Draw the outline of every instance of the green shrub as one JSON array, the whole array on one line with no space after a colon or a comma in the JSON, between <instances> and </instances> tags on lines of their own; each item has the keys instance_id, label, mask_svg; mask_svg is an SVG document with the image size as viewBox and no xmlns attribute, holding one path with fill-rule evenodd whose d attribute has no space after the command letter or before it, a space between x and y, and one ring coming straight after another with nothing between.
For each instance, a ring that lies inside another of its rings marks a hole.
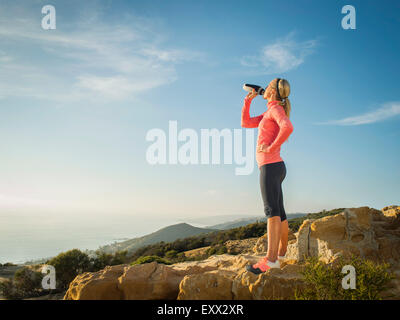
<instances>
[{"instance_id":1,"label":"green shrub","mask_svg":"<svg viewBox=\"0 0 400 320\"><path fill-rule=\"evenodd\" d=\"M166 264L168 265L172 263L167 260L158 256L145 256L139 258L130 264L132 265L149 263L155 261L158 263Z\"/></svg>"},{"instance_id":2,"label":"green shrub","mask_svg":"<svg viewBox=\"0 0 400 320\"><path fill-rule=\"evenodd\" d=\"M51 265L55 268L56 272L56 285L57 289L66 289L71 281L79 274L85 272L92 270L92 265L90 260L87 254L82 252L78 249L74 249L66 252L61 253L55 257L49 260L46 264Z\"/></svg>"},{"instance_id":3,"label":"green shrub","mask_svg":"<svg viewBox=\"0 0 400 320\"><path fill-rule=\"evenodd\" d=\"M388 271L389 265L385 263L377 263L354 256L350 258L341 258L333 265L329 265L322 262L315 257L309 258L306 262L305 268L302 273L304 277L305 287L301 290L296 290L295 294L295 298L299 300L374 300L381 299L381 293L387 289L389 281L393 278L393 274ZM356 289L344 289L342 286L342 279L347 275L342 273L342 268L346 265L350 265L355 268L356 276Z\"/></svg>"},{"instance_id":4,"label":"green shrub","mask_svg":"<svg viewBox=\"0 0 400 320\"><path fill-rule=\"evenodd\" d=\"M9 262L7 262L3 264L3 268L4 267L16 266L16 264Z\"/></svg>"},{"instance_id":5,"label":"green shrub","mask_svg":"<svg viewBox=\"0 0 400 320\"><path fill-rule=\"evenodd\" d=\"M27 267L23 267L15 272L13 280L10 279L0 282L0 291L6 299L21 299L29 297L34 297L43 294L43 290L41 284L43 277L43 273L39 272Z\"/></svg>"},{"instance_id":6,"label":"green shrub","mask_svg":"<svg viewBox=\"0 0 400 320\"><path fill-rule=\"evenodd\" d=\"M42 289L41 282L44 276L41 272L35 271L34 269L26 267L20 269L15 272L13 280L4 281L0 286L0 290L6 299L21 299L29 297L33 297L53 292L61 291L67 288L69 284L78 274L89 271L98 271L109 265L116 265L125 263L127 259L127 251L120 251L114 254L108 254L98 251L96 257L91 258L85 253L75 249L62 253L46 262L46 264L51 265L56 269L56 290L46 290Z\"/></svg>"},{"instance_id":7,"label":"green shrub","mask_svg":"<svg viewBox=\"0 0 400 320\"><path fill-rule=\"evenodd\" d=\"M23 291L25 296L32 296L36 294L41 288L41 282L44 275L40 272L30 269L32 268L25 267L16 271L14 275L14 280L15 286Z\"/></svg>"},{"instance_id":8,"label":"green shrub","mask_svg":"<svg viewBox=\"0 0 400 320\"><path fill-rule=\"evenodd\" d=\"M223 245L217 244L219 245L211 246L206 252L205 257L203 256L199 257L202 259L206 258L212 255L218 255L222 254L227 253L228 250L227 249L225 245Z\"/></svg>"},{"instance_id":9,"label":"green shrub","mask_svg":"<svg viewBox=\"0 0 400 320\"><path fill-rule=\"evenodd\" d=\"M179 253L175 250L170 250L166 252L165 255L166 258L173 259L177 257L177 253Z\"/></svg>"},{"instance_id":10,"label":"green shrub","mask_svg":"<svg viewBox=\"0 0 400 320\"><path fill-rule=\"evenodd\" d=\"M210 247L206 252L207 256L210 256L216 254L217 251L215 247Z\"/></svg>"},{"instance_id":11,"label":"green shrub","mask_svg":"<svg viewBox=\"0 0 400 320\"><path fill-rule=\"evenodd\" d=\"M227 249L226 246L223 245L219 247L216 252L217 255L223 254L227 253Z\"/></svg>"},{"instance_id":12,"label":"green shrub","mask_svg":"<svg viewBox=\"0 0 400 320\"><path fill-rule=\"evenodd\" d=\"M112 260L111 261L111 265L116 265L123 264L127 262L127 257L128 251L126 250L122 251L119 251L115 253Z\"/></svg>"},{"instance_id":13,"label":"green shrub","mask_svg":"<svg viewBox=\"0 0 400 320\"><path fill-rule=\"evenodd\" d=\"M96 256L90 260L91 264L92 264L91 269L91 271L97 271L103 269L107 266L110 266L122 264L126 263L127 259L127 251L119 251L114 254L110 254L102 252L100 250L96 251Z\"/></svg>"},{"instance_id":14,"label":"green shrub","mask_svg":"<svg viewBox=\"0 0 400 320\"><path fill-rule=\"evenodd\" d=\"M113 257L113 255L102 252L98 252L97 254L96 252L96 257L92 258L91 259L92 268L91 269L92 271L96 271L100 270L104 268L108 265L112 265L111 264Z\"/></svg>"},{"instance_id":15,"label":"green shrub","mask_svg":"<svg viewBox=\"0 0 400 320\"><path fill-rule=\"evenodd\" d=\"M5 280L0 282L0 291L1 295L5 297L7 299L13 299L11 300L18 299L22 299L23 297L23 293L18 290L17 289L14 285L13 281L9 279L7 279Z\"/></svg>"}]
</instances>

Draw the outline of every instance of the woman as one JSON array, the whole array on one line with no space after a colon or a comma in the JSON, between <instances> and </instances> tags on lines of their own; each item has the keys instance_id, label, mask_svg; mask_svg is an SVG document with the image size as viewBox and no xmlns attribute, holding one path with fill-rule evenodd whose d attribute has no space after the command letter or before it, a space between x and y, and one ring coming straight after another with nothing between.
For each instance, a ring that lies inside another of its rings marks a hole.
<instances>
[{"instance_id":1,"label":"woman","mask_svg":"<svg viewBox=\"0 0 400 320\"><path fill-rule=\"evenodd\" d=\"M271 81L265 90L263 98L268 100L268 108L266 112L256 117L250 117L249 112L250 105L252 100L257 94L254 90L245 97L242 112L242 127L249 128L259 128L258 134L256 158L260 172L260 180L261 192L264 205L264 212L268 219L268 226L267 230L268 238L268 251L266 256L255 264L246 266L247 270L257 274L264 272L271 268L280 268L280 264L279 259L283 259L286 253L288 238L288 223L283 203L282 183L286 175L286 167L284 162L280 156L280 145L285 142L293 131L293 125L289 119L291 107L288 97L290 93L290 86L287 80L278 78Z\"/></svg>"}]
</instances>

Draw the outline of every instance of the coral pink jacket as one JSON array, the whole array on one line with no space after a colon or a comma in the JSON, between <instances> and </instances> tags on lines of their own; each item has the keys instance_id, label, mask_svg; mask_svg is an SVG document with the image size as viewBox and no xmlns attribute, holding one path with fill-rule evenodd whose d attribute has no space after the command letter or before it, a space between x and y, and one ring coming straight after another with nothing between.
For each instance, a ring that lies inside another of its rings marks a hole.
<instances>
[{"instance_id":1,"label":"coral pink jacket","mask_svg":"<svg viewBox=\"0 0 400 320\"><path fill-rule=\"evenodd\" d=\"M245 128L254 128L258 127L259 131L258 133L257 146L263 145L267 145L266 152L256 152L256 159L259 167L265 164L283 161L280 155L280 147L287 139L293 131L293 126L290 120L285 113L283 106L279 105L277 101L268 102L268 110L261 115L254 117L250 117L249 111L251 102L251 99L245 97L242 111L241 126Z\"/></svg>"}]
</instances>

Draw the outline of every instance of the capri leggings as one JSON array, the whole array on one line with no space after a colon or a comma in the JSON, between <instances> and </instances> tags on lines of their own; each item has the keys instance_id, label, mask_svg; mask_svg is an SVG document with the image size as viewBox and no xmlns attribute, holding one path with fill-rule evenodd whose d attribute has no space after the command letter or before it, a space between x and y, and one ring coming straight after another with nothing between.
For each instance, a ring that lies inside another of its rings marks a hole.
<instances>
[{"instance_id":1,"label":"capri leggings","mask_svg":"<svg viewBox=\"0 0 400 320\"><path fill-rule=\"evenodd\" d=\"M282 183L286 175L286 167L284 161L279 162L271 163L260 166L260 184L262 197L264 205L264 212L268 219L275 216L280 216L282 222L287 219L283 203Z\"/></svg>"}]
</instances>

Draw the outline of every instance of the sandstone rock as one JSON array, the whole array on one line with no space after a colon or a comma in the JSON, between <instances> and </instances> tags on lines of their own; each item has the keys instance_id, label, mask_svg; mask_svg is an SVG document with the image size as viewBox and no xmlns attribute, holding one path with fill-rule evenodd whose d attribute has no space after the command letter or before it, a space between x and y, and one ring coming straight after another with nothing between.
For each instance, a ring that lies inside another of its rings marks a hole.
<instances>
[{"instance_id":1,"label":"sandstone rock","mask_svg":"<svg viewBox=\"0 0 400 320\"><path fill-rule=\"evenodd\" d=\"M292 299L294 296L294 291L303 285L301 273L302 267L297 265L289 264L285 265L282 269L274 269L262 274L258 275L248 272L243 267L249 262L253 263L261 257L256 257L248 256L241 263L240 259L233 259L225 255L226 262L225 266L228 269L221 269L208 272L201 274L196 274L185 276L179 287L180 291L178 297L179 300L194 300L199 299L222 300L250 300L273 299Z\"/></svg>"},{"instance_id":2,"label":"sandstone rock","mask_svg":"<svg viewBox=\"0 0 400 320\"><path fill-rule=\"evenodd\" d=\"M232 287L233 299L236 300L253 300L253 295L251 291L250 290L250 286L255 282L256 282L259 276L245 270L241 270L233 280L232 283ZM253 264L256 261L252 261Z\"/></svg>"},{"instance_id":3,"label":"sandstone rock","mask_svg":"<svg viewBox=\"0 0 400 320\"><path fill-rule=\"evenodd\" d=\"M398 217L400 214L400 206L394 205L390 205L392 206L387 206L383 208L381 210L386 217Z\"/></svg>"},{"instance_id":4,"label":"sandstone rock","mask_svg":"<svg viewBox=\"0 0 400 320\"><path fill-rule=\"evenodd\" d=\"M176 299L179 289L178 287L180 282L186 274L196 273L200 273L218 268L217 264L201 262L186 262L170 266L154 262L138 265L124 265L108 267L98 272L90 273L85 273L76 277L71 283L64 299L69 300L135 299Z\"/></svg>"},{"instance_id":5,"label":"sandstone rock","mask_svg":"<svg viewBox=\"0 0 400 320\"><path fill-rule=\"evenodd\" d=\"M85 273L77 276L71 283L64 299L73 300L122 299L176 299L179 291L179 284L186 275L191 275L219 269L234 270L238 268L244 268L248 260L240 256L220 255L218 256L211 256L208 260L186 262L169 265L159 264L156 262L138 265L123 265L108 267L100 271L91 273Z\"/></svg>"},{"instance_id":6,"label":"sandstone rock","mask_svg":"<svg viewBox=\"0 0 400 320\"><path fill-rule=\"evenodd\" d=\"M253 248L257 242L260 238L256 237L257 238L251 238L240 240L229 240L224 243L227 249L227 253L230 254L240 254L251 253L253 250Z\"/></svg>"},{"instance_id":7,"label":"sandstone rock","mask_svg":"<svg viewBox=\"0 0 400 320\"><path fill-rule=\"evenodd\" d=\"M135 265L130 267L126 267L124 273L119 277L118 282L119 280L118 289L123 293L123 298L128 300L153 299L175 299L178 293L177 288L183 276L182 271L176 270L166 265L155 262L139 265Z\"/></svg>"},{"instance_id":8,"label":"sandstone rock","mask_svg":"<svg viewBox=\"0 0 400 320\"><path fill-rule=\"evenodd\" d=\"M108 266L104 269L100 271L92 273L88 272L77 276L71 283L64 297L65 300L119 300L123 298L122 293L118 288L118 278L124 273L124 268L123 264L118 266Z\"/></svg>"},{"instance_id":9,"label":"sandstone rock","mask_svg":"<svg viewBox=\"0 0 400 320\"><path fill-rule=\"evenodd\" d=\"M315 220L311 219L306 219L300 227L298 232L296 234L297 241L293 243L289 243L287 249L286 258L290 260L296 260L300 262L303 262L305 258L309 255L309 239L310 229L311 223Z\"/></svg>"},{"instance_id":10,"label":"sandstone rock","mask_svg":"<svg viewBox=\"0 0 400 320\"><path fill-rule=\"evenodd\" d=\"M233 300L232 285L232 281L236 274L234 272L226 270L215 270L202 274L186 275L179 286L179 291L178 300Z\"/></svg>"},{"instance_id":11,"label":"sandstone rock","mask_svg":"<svg viewBox=\"0 0 400 320\"><path fill-rule=\"evenodd\" d=\"M327 216L317 220L305 220L299 229L297 235L297 243L294 245L289 244L287 256L288 259L296 259L301 263L307 256L318 256L323 261L328 263L340 255L349 256L353 254L355 255L374 260L397 260L400 253L399 236L400 228L396 226L396 221L384 214L380 211L369 207L360 207L358 208L350 208L334 216Z\"/></svg>"},{"instance_id":12,"label":"sandstone rock","mask_svg":"<svg viewBox=\"0 0 400 320\"><path fill-rule=\"evenodd\" d=\"M266 233L258 239L254 247L253 248L253 252L257 254L263 254L265 255L268 249L268 237L267 233Z\"/></svg>"},{"instance_id":13,"label":"sandstone rock","mask_svg":"<svg viewBox=\"0 0 400 320\"><path fill-rule=\"evenodd\" d=\"M287 265L280 269L271 269L265 273L260 274L256 282L250 285L250 291L254 300L270 300L293 299L296 290L300 290L304 288L303 276L301 274L302 267L298 265Z\"/></svg>"}]
</instances>

